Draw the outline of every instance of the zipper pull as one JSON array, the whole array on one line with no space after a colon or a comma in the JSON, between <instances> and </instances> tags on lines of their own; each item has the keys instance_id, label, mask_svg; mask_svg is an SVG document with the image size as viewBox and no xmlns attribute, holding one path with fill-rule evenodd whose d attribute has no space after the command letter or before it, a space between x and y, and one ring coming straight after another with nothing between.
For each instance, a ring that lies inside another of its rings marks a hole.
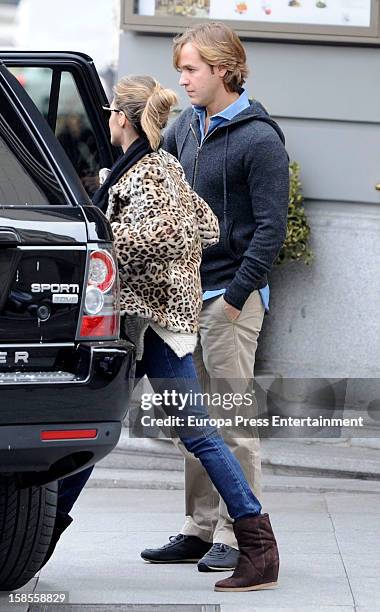
<instances>
[{"instance_id":1,"label":"zipper pull","mask_svg":"<svg viewBox=\"0 0 380 612\"><path fill-rule=\"evenodd\" d=\"M194 129L192 124L190 124L190 128L193 135L197 144L197 149L199 150L201 146L201 144L200 144L197 136Z\"/></svg>"}]
</instances>

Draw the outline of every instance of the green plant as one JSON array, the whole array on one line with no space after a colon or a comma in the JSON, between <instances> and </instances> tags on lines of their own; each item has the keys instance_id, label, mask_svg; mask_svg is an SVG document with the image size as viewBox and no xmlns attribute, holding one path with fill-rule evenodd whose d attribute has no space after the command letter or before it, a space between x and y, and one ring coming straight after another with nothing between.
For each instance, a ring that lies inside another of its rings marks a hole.
<instances>
[{"instance_id":1,"label":"green plant","mask_svg":"<svg viewBox=\"0 0 380 612\"><path fill-rule=\"evenodd\" d=\"M311 262L313 258L313 254L309 247L310 227L308 224L303 203L303 199L301 182L299 177L300 171L300 165L296 162L289 163L290 179L289 203L288 218L287 236L279 255L276 264L279 265L292 261L300 260L307 264Z\"/></svg>"}]
</instances>

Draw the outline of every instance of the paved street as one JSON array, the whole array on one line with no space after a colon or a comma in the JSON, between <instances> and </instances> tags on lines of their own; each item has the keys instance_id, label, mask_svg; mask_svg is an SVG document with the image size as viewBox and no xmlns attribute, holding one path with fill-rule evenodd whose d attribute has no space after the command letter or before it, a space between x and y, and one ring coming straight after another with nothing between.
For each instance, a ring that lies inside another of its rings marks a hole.
<instances>
[{"instance_id":1,"label":"paved street","mask_svg":"<svg viewBox=\"0 0 380 612\"><path fill-rule=\"evenodd\" d=\"M152 565L144 563L139 557L140 550L147 545L160 545L176 532L182 521L182 491L163 491L87 488L73 512L75 520L57 549L53 558L41 572L38 581L32 581L23 591L69 591L71 605L69 610L171 610L175 603L179 610L212 610L224 612L317 612L380 612L380 494L267 492L264 509L270 513L279 544L282 564L280 586L273 590L238 594L213 592L213 583L224 574L200 574L194 565ZM9 605L4 594L0 610L8 610L16 608ZM190 607L184 604L204 604Z\"/></svg>"}]
</instances>

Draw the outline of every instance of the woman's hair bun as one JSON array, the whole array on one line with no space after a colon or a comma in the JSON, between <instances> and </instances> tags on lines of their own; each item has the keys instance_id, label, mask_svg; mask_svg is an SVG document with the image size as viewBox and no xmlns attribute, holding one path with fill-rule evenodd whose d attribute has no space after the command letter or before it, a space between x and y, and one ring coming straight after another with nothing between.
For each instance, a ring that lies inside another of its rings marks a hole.
<instances>
[{"instance_id":1,"label":"woman's hair bun","mask_svg":"<svg viewBox=\"0 0 380 612\"><path fill-rule=\"evenodd\" d=\"M173 90L162 87L162 85L150 76L133 75L124 77L118 82L114 89L116 106L125 112L128 119L139 133L144 134L148 140L153 150L157 150L161 141L161 129L166 126L172 107L178 103L178 99L176 94Z\"/></svg>"}]
</instances>

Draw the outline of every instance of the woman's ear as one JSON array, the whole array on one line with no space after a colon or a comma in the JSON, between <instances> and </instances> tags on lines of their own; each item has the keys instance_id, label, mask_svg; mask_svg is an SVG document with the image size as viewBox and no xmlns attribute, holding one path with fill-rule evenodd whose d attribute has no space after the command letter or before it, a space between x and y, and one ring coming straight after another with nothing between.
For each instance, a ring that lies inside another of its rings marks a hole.
<instances>
[{"instance_id":1,"label":"woman's ear","mask_svg":"<svg viewBox=\"0 0 380 612\"><path fill-rule=\"evenodd\" d=\"M118 123L121 128L127 127L128 124L130 124L124 112L119 112L118 115Z\"/></svg>"}]
</instances>

